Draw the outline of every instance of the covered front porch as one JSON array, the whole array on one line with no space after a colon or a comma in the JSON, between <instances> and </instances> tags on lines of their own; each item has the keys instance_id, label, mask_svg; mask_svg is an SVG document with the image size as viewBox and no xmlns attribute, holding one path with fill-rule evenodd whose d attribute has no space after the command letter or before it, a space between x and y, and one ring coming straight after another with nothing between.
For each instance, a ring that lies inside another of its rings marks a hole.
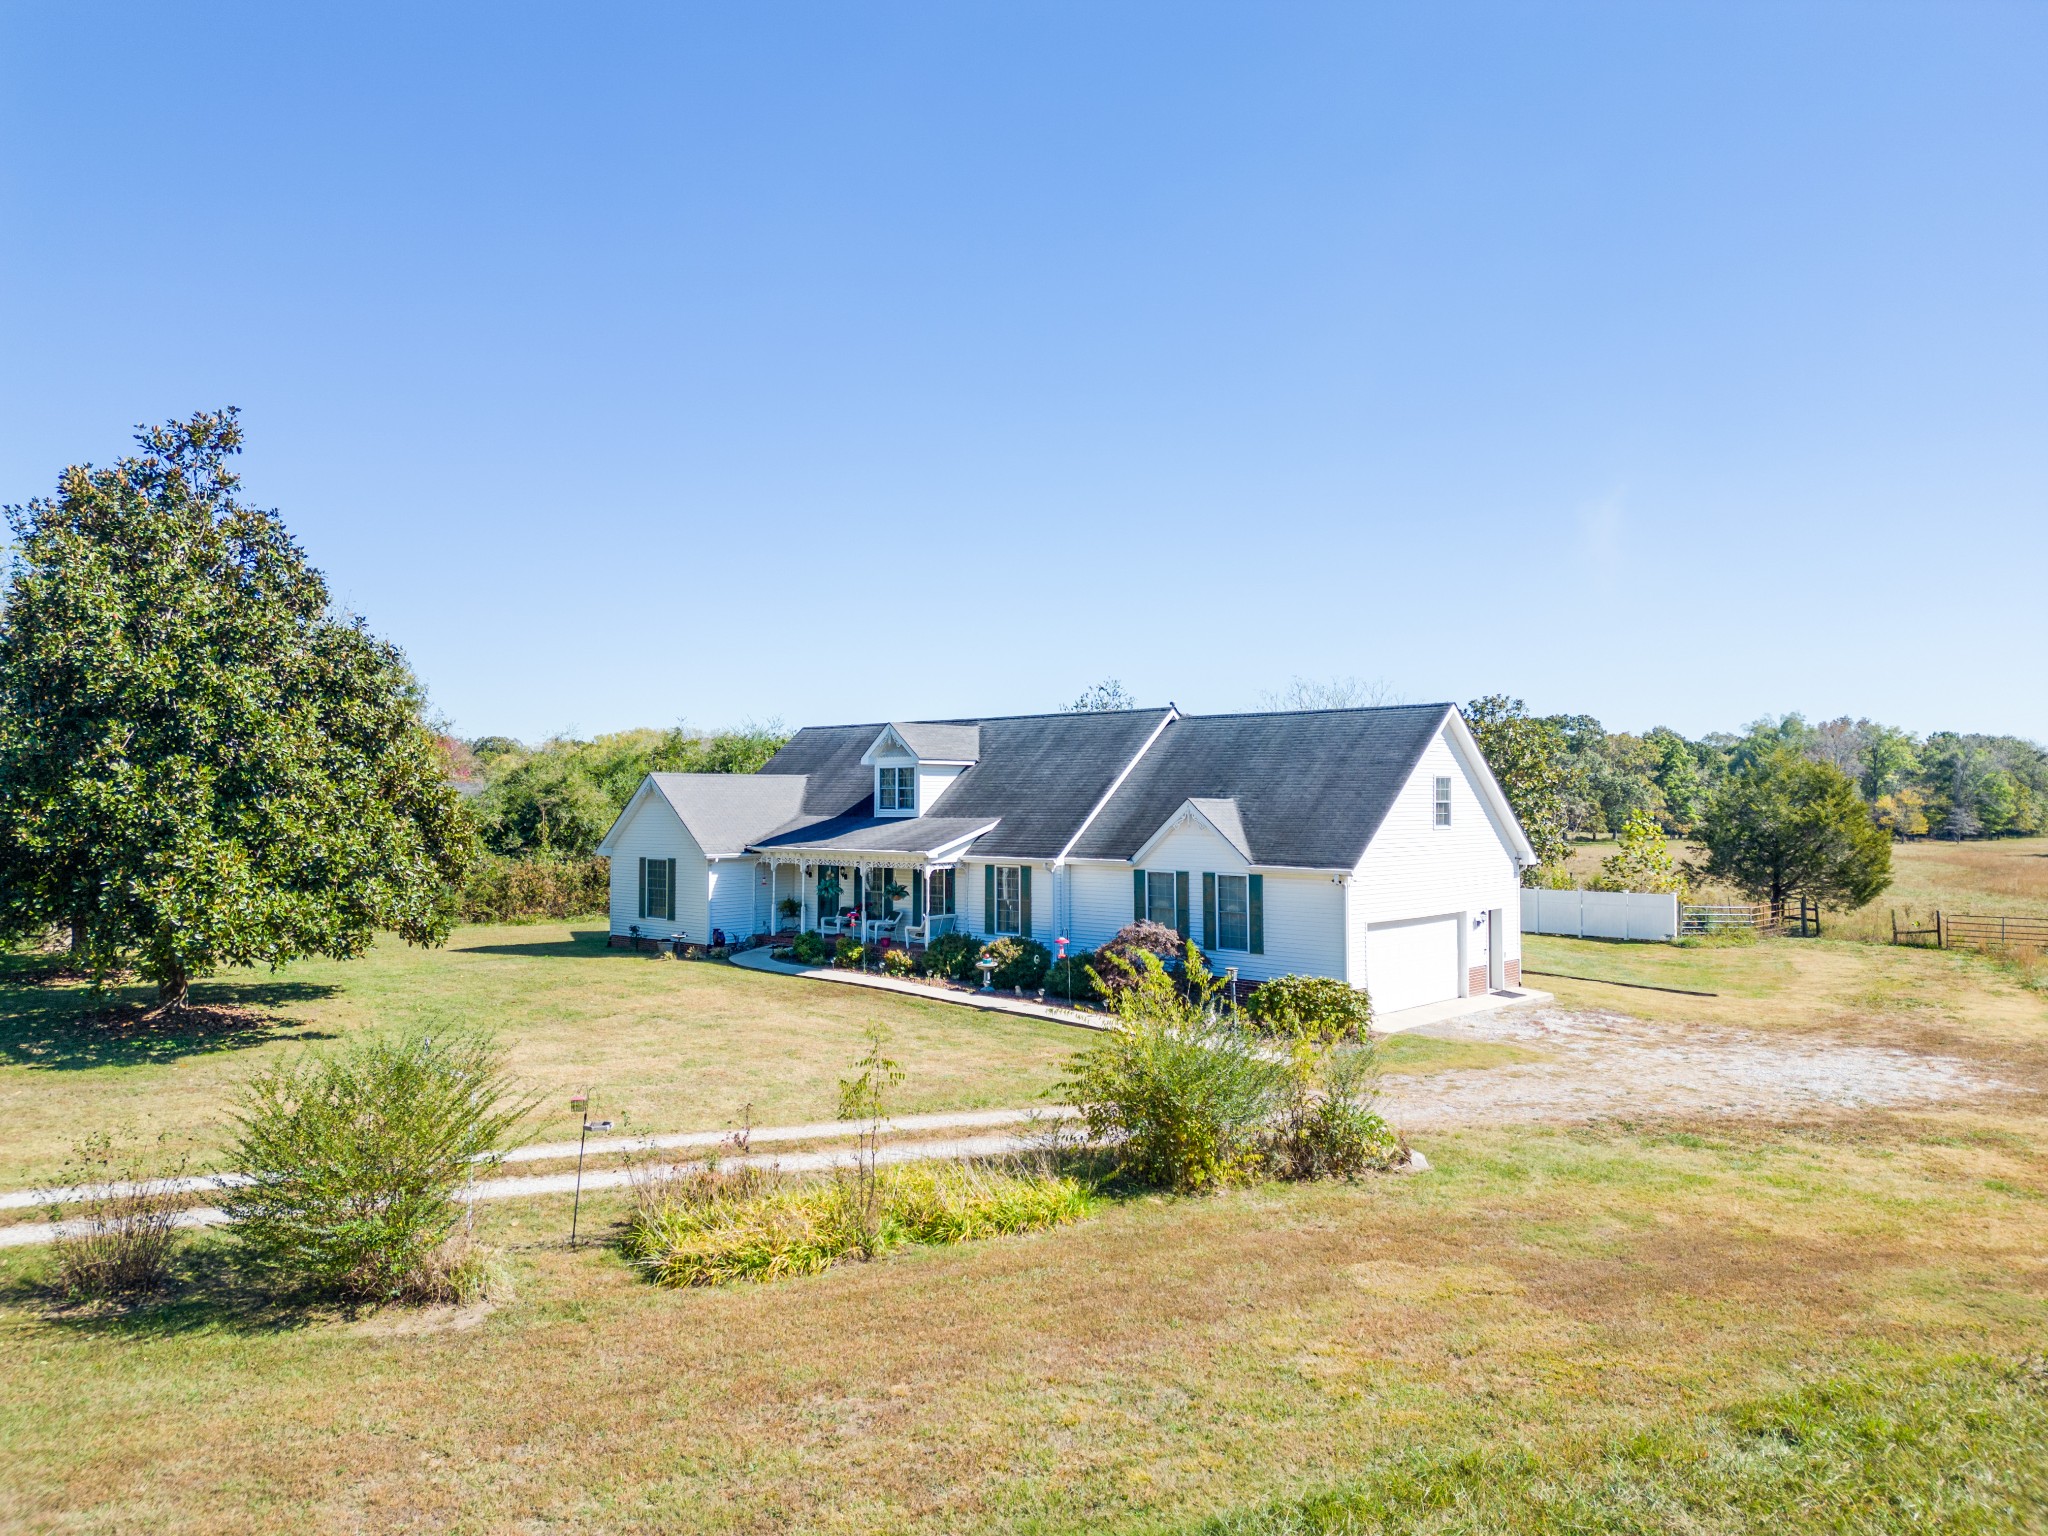
<instances>
[{"instance_id":1,"label":"covered front porch","mask_svg":"<svg viewBox=\"0 0 2048 1536\"><path fill-rule=\"evenodd\" d=\"M829 936L852 935L865 944L884 940L918 949L960 927L958 867L961 855L972 841L994 826L995 822L908 818L834 827L824 835L794 836L756 847L763 932L814 932Z\"/></svg>"}]
</instances>

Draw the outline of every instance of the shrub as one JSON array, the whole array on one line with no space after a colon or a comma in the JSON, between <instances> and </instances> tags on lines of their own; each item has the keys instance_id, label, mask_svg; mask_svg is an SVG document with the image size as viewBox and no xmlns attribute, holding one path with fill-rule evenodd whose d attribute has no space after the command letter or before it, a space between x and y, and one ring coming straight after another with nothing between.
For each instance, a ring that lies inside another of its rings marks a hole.
<instances>
[{"instance_id":1,"label":"shrub","mask_svg":"<svg viewBox=\"0 0 2048 1536\"><path fill-rule=\"evenodd\" d=\"M1366 1170L1391 1168L1405 1156L1405 1148L1394 1130L1371 1106L1376 1093L1376 1067L1369 1048L1326 1050L1305 1042L1297 1045L1290 1066L1281 1118L1270 1152L1274 1172L1283 1179L1354 1178Z\"/></svg>"},{"instance_id":2,"label":"shrub","mask_svg":"<svg viewBox=\"0 0 2048 1536\"><path fill-rule=\"evenodd\" d=\"M1049 996L1077 1002L1100 1001L1106 994L1098 983L1093 969L1100 963L1094 951L1071 952L1064 960L1055 961L1048 970L1044 984Z\"/></svg>"},{"instance_id":3,"label":"shrub","mask_svg":"<svg viewBox=\"0 0 2048 1536\"><path fill-rule=\"evenodd\" d=\"M796 963L815 966L826 960L828 951L822 936L814 931L805 931L798 934L789 947L790 957Z\"/></svg>"},{"instance_id":4,"label":"shrub","mask_svg":"<svg viewBox=\"0 0 2048 1536\"><path fill-rule=\"evenodd\" d=\"M503 922L567 918L604 913L610 903L609 860L604 858L506 857L486 853L471 865L464 882L459 909L463 922Z\"/></svg>"},{"instance_id":5,"label":"shrub","mask_svg":"<svg viewBox=\"0 0 2048 1536\"><path fill-rule=\"evenodd\" d=\"M221 1200L237 1237L261 1262L301 1286L357 1299L402 1299L429 1281L462 1210L455 1192L496 1151L530 1106L515 1100L496 1045L486 1036L459 1032L430 1039L420 1035L363 1041L330 1055L308 1054L259 1074L247 1084L235 1108L236 1135L228 1165L250 1181Z\"/></svg>"},{"instance_id":6,"label":"shrub","mask_svg":"<svg viewBox=\"0 0 2048 1536\"><path fill-rule=\"evenodd\" d=\"M864 946L857 940L848 935L843 935L838 938L833 951L832 963L839 968L860 968L865 952Z\"/></svg>"},{"instance_id":7,"label":"shrub","mask_svg":"<svg viewBox=\"0 0 2048 1536\"><path fill-rule=\"evenodd\" d=\"M1145 1183L1185 1193L1202 1192L1269 1173L1284 1178L1351 1176L1367 1167L1388 1166L1401 1154L1397 1138L1370 1107L1373 1094L1372 1057L1362 1049L1342 1052L1301 1041L1283 1061L1232 1024L1213 1015L1208 1000L1216 985L1191 944L1181 979L1172 977L1155 954L1138 952L1132 980L1110 1000L1122 1026L1080 1054L1059 1090L1077 1106L1091 1136L1112 1146L1124 1174ZM1204 991L1200 1002L1185 994L1190 984Z\"/></svg>"},{"instance_id":8,"label":"shrub","mask_svg":"<svg viewBox=\"0 0 2048 1536\"><path fill-rule=\"evenodd\" d=\"M1051 963L1051 952L1043 945L1029 939L1011 937L994 940L981 951L982 957L995 961L995 968L989 977L993 986L1004 988L1021 987L1030 990L1037 988Z\"/></svg>"},{"instance_id":9,"label":"shrub","mask_svg":"<svg viewBox=\"0 0 2048 1536\"><path fill-rule=\"evenodd\" d=\"M1096 1199L1085 1185L1071 1178L1035 1170L938 1163L881 1171L875 1186L876 1218L872 1235L864 1233L862 1185L850 1178L803 1183L774 1183L762 1177L709 1176L660 1187L634 1211L623 1243L627 1256L653 1280L677 1287L777 1279L817 1273L848 1257L885 1252L906 1244L944 1244L1037 1230L1074 1221L1092 1212Z\"/></svg>"},{"instance_id":10,"label":"shrub","mask_svg":"<svg viewBox=\"0 0 2048 1536\"><path fill-rule=\"evenodd\" d=\"M110 1135L94 1131L82 1138L59 1180L62 1184L87 1187L95 1192L77 1205L51 1208L51 1219L65 1223L53 1245L57 1287L78 1300L142 1294L160 1289L168 1275L181 1196L179 1182L183 1166L166 1175L142 1177L133 1158L117 1155Z\"/></svg>"},{"instance_id":11,"label":"shrub","mask_svg":"<svg viewBox=\"0 0 2048 1536\"><path fill-rule=\"evenodd\" d=\"M1244 1005L1246 1014L1266 1033L1329 1045L1341 1040L1365 1040L1372 1015L1368 996L1339 979L1291 974L1267 981L1253 992Z\"/></svg>"},{"instance_id":12,"label":"shrub","mask_svg":"<svg viewBox=\"0 0 2048 1536\"><path fill-rule=\"evenodd\" d=\"M917 967L912 956L907 950L893 947L883 953L881 960L881 970L888 975L901 977L913 975Z\"/></svg>"},{"instance_id":13,"label":"shrub","mask_svg":"<svg viewBox=\"0 0 2048 1536\"><path fill-rule=\"evenodd\" d=\"M968 934L956 931L942 935L931 943L923 953L920 963L925 974L966 981L973 973L974 965L981 952L980 942Z\"/></svg>"}]
</instances>

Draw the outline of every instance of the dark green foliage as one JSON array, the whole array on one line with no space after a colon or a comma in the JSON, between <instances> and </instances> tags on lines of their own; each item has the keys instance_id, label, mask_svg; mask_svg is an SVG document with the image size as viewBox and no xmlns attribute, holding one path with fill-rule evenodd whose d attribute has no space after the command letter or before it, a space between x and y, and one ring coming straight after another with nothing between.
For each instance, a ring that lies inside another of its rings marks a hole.
<instances>
[{"instance_id":1,"label":"dark green foliage","mask_svg":"<svg viewBox=\"0 0 2048 1536\"><path fill-rule=\"evenodd\" d=\"M1049 998L1077 1002L1093 1002L1101 1000L1105 995L1093 973L1100 960L1094 951L1071 951L1065 959L1056 961L1049 967L1044 984Z\"/></svg>"},{"instance_id":2,"label":"dark green foliage","mask_svg":"<svg viewBox=\"0 0 2048 1536\"><path fill-rule=\"evenodd\" d=\"M228 1168L252 1181L222 1198L236 1236L260 1262L297 1286L359 1299L392 1299L415 1291L434 1269L438 1251L461 1215L457 1192L504 1143L530 1106L516 1099L496 1046L485 1036L459 1033L362 1040L334 1054L309 1053L253 1077L237 1100Z\"/></svg>"},{"instance_id":3,"label":"dark green foliage","mask_svg":"<svg viewBox=\"0 0 2048 1536\"><path fill-rule=\"evenodd\" d=\"M471 867L462 892L461 915L464 922L501 922L575 917L606 912L610 901L609 860L552 858L513 859L487 853L480 856Z\"/></svg>"},{"instance_id":4,"label":"dark green foliage","mask_svg":"<svg viewBox=\"0 0 2048 1536\"><path fill-rule=\"evenodd\" d=\"M327 588L275 514L241 504L229 462L242 440L233 411L160 427L139 436L142 452L105 470L75 465L60 476L57 495L6 512L16 542L0 632L0 929L13 938L61 925L99 973L128 962L157 983L164 1003L182 1004L189 979L227 965L360 955L380 927L424 945L446 938L475 842L401 653L331 609Z\"/></svg>"},{"instance_id":5,"label":"dark green foliage","mask_svg":"<svg viewBox=\"0 0 2048 1536\"><path fill-rule=\"evenodd\" d=\"M1804 757L1788 746L1757 755L1725 780L1712 801L1702 831L1708 850L1707 875L1728 881L1753 899L1778 903L1791 896L1811 897L1826 906L1849 909L1865 905L1890 884L1891 844L1889 836L1877 827L1849 778L1839 768Z\"/></svg>"},{"instance_id":6,"label":"dark green foliage","mask_svg":"<svg viewBox=\"0 0 2048 1536\"><path fill-rule=\"evenodd\" d=\"M860 941L848 935L843 935L838 938L833 951L832 963L837 967L850 969L861 967L865 953L865 948Z\"/></svg>"},{"instance_id":7,"label":"dark green foliage","mask_svg":"<svg viewBox=\"0 0 2048 1536\"><path fill-rule=\"evenodd\" d=\"M1469 702L1463 715L1540 862L1561 863L1570 853L1566 800L1567 750L1564 735L1553 722L1530 717L1521 700L1495 695Z\"/></svg>"},{"instance_id":8,"label":"dark green foliage","mask_svg":"<svg viewBox=\"0 0 2048 1536\"><path fill-rule=\"evenodd\" d=\"M790 947L790 958L797 963L814 966L825 962L828 952L823 937L815 931L807 930L796 935Z\"/></svg>"},{"instance_id":9,"label":"dark green foliage","mask_svg":"<svg viewBox=\"0 0 2048 1536\"><path fill-rule=\"evenodd\" d=\"M1139 972L1136 968L1139 954L1150 954L1160 959L1171 970L1177 967L1181 959L1185 942L1173 928L1146 919L1124 925L1093 957L1092 978L1098 994L1106 996L1132 985Z\"/></svg>"},{"instance_id":10,"label":"dark green foliage","mask_svg":"<svg viewBox=\"0 0 2048 1536\"><path fill-rule=\"evenodd\" d=\"M679 728L665 732L643 729L600 736L591 741L551 740L532 752L505 738L479 738L469 748L485 768L486 787L475 803L484 841L492 851L509 856L589 857L648 772L745 773L756 771L788 739L778 726L748 726L730 731L699 735Z\"/></svg>"},{"instance_id":11,"label":"dark green foliage","mask_svg":"<svg viewBox=\"0 0 2048 1536\"><path fill-rule=\"evenodd\" d=\"M1022 987L1027 990L1036 990L1051 963L1051 952L1043 945L1028 939L1007 937L991 941L983 951L983 957L995 960L995 968L989 977L993 986L1006 988Z\"/></svg>"},{"instance_id":12,"label":"dark green foliage","mask_svg":"<svg viewBox=\"0 0 2048 1536\"><path fill-rule=\"evenodd\" d=\"M1376 1065L1369 1045L1332 1051L1303 1041L1296 1046L1282 1093L1282 1108L1268 1154L1273 1171L1279 1178L1298 1181L1331 1178L1354 1179L1366 1171L1390 1169L1406 1155L1403 1143L1384 1118L1371 1107L1376 1095Z\"/></svg>"},{"instance_id":13,"label":"dark green foliage","mask_svg":"<svg viewBox=\"0 0 2048 1536\"><path fill-rule=\"evenodd\" d=\"M1245 1014L1261 1029L1270 1034L1325 1044L1345 1040L1366 1040L1372 1015L1368 995L1339 979L1289 974L1263 983L1246 999Z\"/></svg>"},{"instance_id":14,"label":"dark green foliage","mask_svg":"<svg viewBox=\"0 0 2048 1536\"><path fill-rule=\"evenodd\" d=\"M975 976L975 964L982 950L981 942L968 934L956 931L939 936L924 951L919 961L924 974L965 981Z\"/></svg>"}]
</instances>

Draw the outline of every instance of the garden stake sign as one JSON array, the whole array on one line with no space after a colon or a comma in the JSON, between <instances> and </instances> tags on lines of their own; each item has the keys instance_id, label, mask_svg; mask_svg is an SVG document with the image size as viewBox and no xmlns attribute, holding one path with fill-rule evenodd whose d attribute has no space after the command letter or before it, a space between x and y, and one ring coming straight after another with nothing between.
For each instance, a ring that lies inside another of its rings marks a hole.
<instances>
[{"instance_id":1,"label":"garden stake sign","mask_svg":"<svg viewBox=\"0 0 2048 1536\"><path fill-rule=\"evenodd\" d=\"M572 1210L572 1227L569 1245L573 1248L577 1245L578 1222L580 1215L580 1189L587 1138L592 1131L610 1131L614 1124L609 1120L592 1123L587 1116L589 1094L587 1089L586 1094L570 1100L570 1107L578 1113L580 1125L579 1145Z\"/></svg>"}]
</instances>

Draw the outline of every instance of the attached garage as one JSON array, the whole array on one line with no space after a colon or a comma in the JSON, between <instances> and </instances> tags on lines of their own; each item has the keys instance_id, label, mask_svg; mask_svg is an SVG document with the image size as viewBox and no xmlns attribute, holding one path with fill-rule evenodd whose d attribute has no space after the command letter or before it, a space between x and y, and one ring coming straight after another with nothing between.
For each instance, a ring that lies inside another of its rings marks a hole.
<instances>
[{"instance_id":1,"label":"attached garage","mask_svg":"<svg viewBox=\"0 0 2048 1536\"><path fill-rule=\"evenodd\" d=\"M1367 931L1366 982L1374 1012L1380 1015L1459 997L1459 917L1452 914L1406 921L1372 924Z\"/></svg>"}]
</instances>

